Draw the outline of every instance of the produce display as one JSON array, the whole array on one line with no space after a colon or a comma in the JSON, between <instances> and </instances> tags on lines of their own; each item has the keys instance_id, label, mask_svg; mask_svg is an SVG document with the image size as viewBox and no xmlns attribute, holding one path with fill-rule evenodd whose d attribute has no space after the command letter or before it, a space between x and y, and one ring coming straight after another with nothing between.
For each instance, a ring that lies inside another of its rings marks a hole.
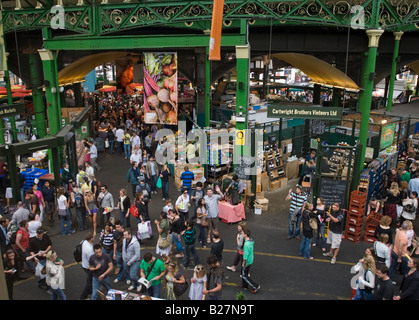
<instances>
[{"instance_id":1,"label":"produce display","mask_svg":"<svg viewBox=\"0 0 419 320\"><path fill-rule=\"evenodd\" d=\"M144 100L145 122L148 123L157 123L175 125L177 124L178 105L177 64L177 57L176 53L144 53Z\"/></svg>"}]
</instances>

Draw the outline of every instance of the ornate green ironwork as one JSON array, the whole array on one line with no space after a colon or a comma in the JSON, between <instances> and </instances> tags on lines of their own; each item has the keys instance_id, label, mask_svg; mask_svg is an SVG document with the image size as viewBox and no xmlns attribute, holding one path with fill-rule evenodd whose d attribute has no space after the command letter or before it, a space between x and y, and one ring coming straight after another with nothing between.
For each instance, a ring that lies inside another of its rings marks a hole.
<instances>
[{"instance_id":1,"label":"ornate green ironwork","mask_svg":"<svg viewBox=\"0 0 419 320\"><path fill-rule=\"evenodd\" d=\"M279 25L285 24L290 25L325 26L351 27L357 22L359 17L364 18L364 29L381 28L388 31L419 31L419 1L413 0L298 0L273 0L269 1L257 0L225 0L224 5L224 28L238 28L241 19L247 19L251 25L267 25L271 23ZM207 29L209 24L202 22L211 20L213 1L142 1L138 3L126 3L112 4L102 4L101 0L96 0L97 5L84 5L78 6L73 2L61 1L64 5L65 29L79 33L102 35L137 28L156 26L163 26L180 27L201 30ZM24 8L20 10L13 10L9 7L3 9L3 21L5 33L18 30L38 29L49 24L54 15L49 7L33 8Z\"/></svg>"}]
</instances>

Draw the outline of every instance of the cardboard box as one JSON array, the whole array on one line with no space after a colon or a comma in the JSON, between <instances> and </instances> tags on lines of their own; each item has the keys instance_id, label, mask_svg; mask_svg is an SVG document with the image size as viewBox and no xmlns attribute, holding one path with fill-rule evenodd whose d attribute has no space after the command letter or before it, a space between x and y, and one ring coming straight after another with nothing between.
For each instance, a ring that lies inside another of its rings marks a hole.
<instances>
[{"instance_id":1,"label":"cardboard box","mask_svg":"<svg viewBox=\"0 0 419 320\"><path fill-rule=\"evenodd\" d=\"M268 212L268 204L263 205L259 204L255 204L254 206L256 210L257 207L257 209L261 209L261 210L266 212L267 210Z\"/></svg>"},{"instance_id":2,"label":"cardboard box","mask_svg":"<svg viewBox=\"0 0 419 320\"><path fill-rule=\"evenodd\" d=\"M257 199L256 198L255 203L261 205L265 205L269 204L269 199L265 198L260 198L262 199Z\"/></svg>"},{"instance_id":3,"label":"cardboard box","mask_svg":"<svg viewBox=\"0 0 419 320\"><path fill-rule=\"evenodd\" d=\"M280 188L286 188L288 183L288 178L284 178L280 179Z\"/></svg>"},{"instance_id":4,"label":"cardboard box","mask_svg":"<svg viewBox=\"0 0 419 320\"><path fill-rule=\"evenodd\" d=\"M270 190L276 190L280 188L280 180L278 179L279 180L271 181L270 184Z\"/></svg>"},{"instance_id":5,"label":"cardboard box","mask_svg":"<svg viewBox=\"0 0 419 320\"><path fill-rule=\"evenodd\" d=\"M256 193L261 193L262 192L262 188L261 184L257 184L256 187Z\"/></svg>"},{"instance_id":6,"label":"cardboard box","mask_svg":"<svg viewBox=\"0 0 419 320\"><path fill-rule=\"evenodd\" d=\"M256 195L256 199L261 199L265 198L264 192L262 191L263 192L258 192Z\"/></svg>"}]
</instances>

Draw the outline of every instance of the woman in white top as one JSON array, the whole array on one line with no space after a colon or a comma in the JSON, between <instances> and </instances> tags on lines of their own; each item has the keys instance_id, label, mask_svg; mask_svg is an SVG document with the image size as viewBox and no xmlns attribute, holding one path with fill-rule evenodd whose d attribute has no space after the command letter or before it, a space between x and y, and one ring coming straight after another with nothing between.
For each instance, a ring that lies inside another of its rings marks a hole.
<instances>
[{"instance_id":1,"label":"woman in white top","mask_svg":"<svg viewBox=\"0 0 419 320\"><path fill-rule=\"evenodd\" d=\"M379 240L374 243L374 247L376 259L377 264L382 263L380 264L385 264L389 269L390 265L390 249L388 245L387 246L388 238L388 234L382 233L378 235L378 239Z\"/></svg>"},{"instance_id":2,"label":"woman in white top","mask_svg":"<svg viewBox=\"0 0 419 320\"><path fill-rule=\"evenodd\" d=\"M69 202L66 196L65 195L65 191L64 187L59 187L57 194L57 208L61 223L61 231L63 235L70 235L74 233L74 232L71 227L71 222L69 208Z\"/></svg>"},{"instance_id":3,"label":"woman in white top","mask_svg":"<svg viewBox=\"0 0 419 320\"><path fill-rule=\"evenodd\" d=\"M35 237L36 235L36 230L40 227L42 226L42 222L40 220L40 216L37 214L30 214L28 220L29 220L28 225L29 238Z\"/></svg>"},{"instance_id":4,"label":"woman in white top","mask_svg":"<svg viewBox=\"0 0 419 320\"><path fill-rule=\"evenodd\" d=\"M189 204L190 199L189 197L188 190L184 188L181 191L182 193L178 198L175 204L176 211L177 211L180 217L183 221L187 221L189 218L189 210L190 202Z\"/></svg>"},{"instance_id":5,"label":"woman in white top","mask_svg":"<svg viewBox=\"0 0 419 320\"><path fill-rule=\"evenodd\" d=\"M372 255L365 255L362 262L362 267L364 272L361 272L359 277L358 288L353 300L372 300L373 294L372 292L375 286L375 274L376 270L375 261Z\"/></svg>"},{"instance_id":6,"label":"woman in white top","mask_svg":"<svg viewBox=\"0 0 419 320\"><path fill-rule=\"evenodd\" d=\"M50 299L51 300L66 300L66 296L63 290L65 287L65 274L63 266L64 262L60 258L59 260L56 253L54 250L50 250L46 255L46 281L47 285L51 288L52 293Z\"/></svg>"}]
</instances>

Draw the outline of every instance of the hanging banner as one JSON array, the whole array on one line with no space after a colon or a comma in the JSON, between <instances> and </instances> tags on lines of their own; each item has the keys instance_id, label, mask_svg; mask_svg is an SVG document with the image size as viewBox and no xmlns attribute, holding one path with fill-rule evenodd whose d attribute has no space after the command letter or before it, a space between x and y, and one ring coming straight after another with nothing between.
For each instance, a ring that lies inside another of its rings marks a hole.
<instances>
[{"instance_id":1,"label":"hanging banner","mask_svg":"<svg viewBox=\"0 0 419 320\"><path fill-rule=\"evenodd\" d=\"M178 89L177 57L177 53L144 53L144 80L143 84L144 90L144 121L149 124L155 124L157 123L175 125L177 124L178 106Z\"/></svg>"},{"instance_id":2,"label":"hanging banner","mask_svg":"<svg viewBox=\"0 0 419 320\"><path fill-rule=\"evenodd\" d=\"M224 0L213 0L213 9L211 27L210 39L209 48L209 60L221 60L220 50L221 42L222 24L224 4Z\"/></svg>"},{"instance_id":3,"label":"hanging banner","mask_svg":"<svg viewBox=\"0 0 419 320\"><path fill-rule=\"evenodd\" d=\"M2 17L2 13L0 10L0 71L4 71L7 70L7 63L6 56L4 39L3 30Z\"/></svg>"},{"instance_id":4,"label":"hanging banner","mask_svg":"<svg viewBox=\"0 0 419 320\"><path fill-rule=\"evenodd\" d=\"M393 144L393 142L395 134L395 123L393 123L382 127L380 145L380 150L381 150L385 149Z\"/></svg>"}]
</instances>

